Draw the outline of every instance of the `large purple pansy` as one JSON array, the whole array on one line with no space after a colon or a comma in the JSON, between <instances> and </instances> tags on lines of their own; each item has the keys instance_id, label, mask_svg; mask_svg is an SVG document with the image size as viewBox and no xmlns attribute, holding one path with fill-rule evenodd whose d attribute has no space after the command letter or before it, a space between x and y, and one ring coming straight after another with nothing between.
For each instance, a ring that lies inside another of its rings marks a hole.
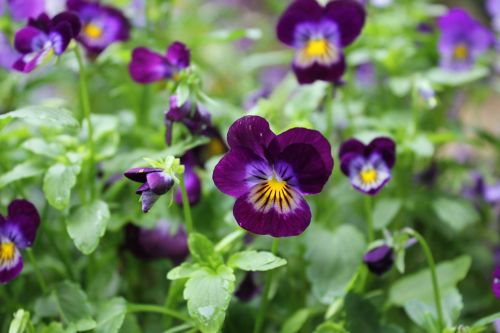
<instances>
[{"instance_id":1,"label":"large purple pansy","mask_svg":"<svg viewBox=\"0 0 500 333\"><path fill-rule=\"evenodd\" d=\"M370 195L374 195L380 191L391 178L391 171L395 163L396 154L394 141L389 138L382 137L374 139L368 146L355 139L348 140L341 145L339 156L341 164L341 170L350 180L353 187L359 191Z\"/></svg>"},{"instance_id":2,"label":"large purple pansy","mask_svg":"<svg viewBox=\"0 0 500 333\"><path fill-rule=\"evenodd\" d=\"M23 261L20 250L31 247L35 239L36 233L40 223L40 218L37 210L35 206L26 200L13 200L8 207L8 214L6 218L0 215L0 283L5 284L17 277L23 269Z\"/></svg>"},{"instance_id":3,"label":"large purple pansy","mask_svg":"<svg viewBox=\"0 0 500 333\"><path fill-rule=\"evenodd\" d=\"M63 12L50 19L46 14L42 14L35 19L30 19L27 26L16 32L14 43L16 50L22 54L20 58L13 64L13 68L19 71L27 73L31 72L38 66L48 62L54 55L60 56L67 48L72 38L76 37L80 33L81 25L79 18L75 14L68 12Z\"/></svg>"},{"instance_id":4,"label":"large purple pansy","mask_svg":"<svg viewBox=\"0 0 500 333\"><path fill-rule=\"evenodd\" d=\"M485 52L491 46L494 41L494 34L486 28L479 22L473 18L464 10L460 8L453 8L445 15L439 18L438 23L441 34L438 47L441 58L441 67L448 70L455 71L461 71L470 69L474 64L478 56Z\"/></svg>"},{"instance_id":5,"label":"large purple pansy","mask_svg":"<svg viewBox=\"0 0 500 333\"><path fill-rule=\"evenodd\" d=\"M230 128L227 137L230 150L219 162L215 168L213 175L214 182L220 191L237 199L233 211L237 223L243 228L255 234L268 235L275 237L286 237L299 235L307 228L311 220L311 211L303 196L320 193L331 174L334 164L329 143L319 131L302 128L293 128L279 135L272 132L267 121L259 116L246 116L236 121Z\"/></svg>"},{"instance_id":6,"label":"large purple pansy","mask_svg":"<svg viewBox=\"0 0 500 333\"><path fill-rule=\"evenodd\" d=\"M110 6L101 5L100 3L81 0L67 0L67 8L72 11L77 13L82 23L82 30L77 39L86 49L89 54L93 56L97 55L110 45L116 42L128 40L130 35L130 24L127 19L120 10Z\"/></svg>"},{"instance_id":7,"label":"large purple pansy","mask_svg":"<svg viewBox=\"0 0 500 333\"><path fill-rule=\"evenodd\" d=\"M337 83L345 71L346 66L343 52L343 48L351 44L360 34L365 22L365 11L363 5L353 0L342 0L330 1L324 8L315 0L295 0L287 9L281 17L277 25L277 35L280 41L296 50L296 54L293 64L293 69L300 84L308 84L319 80Z\"/></svg>"}]
</instances>

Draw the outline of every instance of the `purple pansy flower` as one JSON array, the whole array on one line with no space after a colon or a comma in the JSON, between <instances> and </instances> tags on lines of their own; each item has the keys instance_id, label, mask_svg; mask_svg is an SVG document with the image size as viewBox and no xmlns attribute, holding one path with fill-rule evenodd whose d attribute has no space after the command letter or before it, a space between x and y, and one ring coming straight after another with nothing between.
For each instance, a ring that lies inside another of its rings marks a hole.
<instances>
[{"instance_id":1,"label":"purple pansy flower","mask_svg":"<svg viewBox=\"0 0 500 333\"><path fill-rule=\"evenodd\" d=\"M8 10L11 18L16 21L23 21L29 18L34 18L42 14L45 10L45 0L0 0L0 15L2 15L5 10Z\"/></svg>"},{"instance_id":2,"label":"purple pansy flower","mask_svg":"<svg viewBox=\"0 0 500 333\"><path fill-rule=\"evenodd\" d=\"M319 80L337 83L345 71L346 66L343 52L343 48L351 44L359 36L365 21L365 11L363 5L353 0L341 0L331 1L324 8L316 0L295 0L287 9L281 17L277 26L277 36L280 41L296 50L296 54L292 67L300 84L307 84Z\"/></svg>"},{"instance_id":3,"label":"purple pansy flower","mask_svg":"<svg viewBox=\"0 0 500 333\"><path fill-rule=\"evenodd\" d=\"M17 277L23 269L23 261L20 250L31 247L35 239L36 233L40 223L40 218L36 207L31 203L25 200L13 200L8 207L8 216L5 218L0 214L0 283L5 284Z\"/></svg>"},{"instance_id":4,"label":"purple pansy flower","mask_svg":"<svg viewBox=\"0 0 500 333\"><path fill-rule=\"evenodd\" d=\"M465 186L463 190L463 195L467 198L471 200L483 200L487 203L493 206L500 203L500 181L492 185L487 184L483 176L478 172L472 172L471 176L472 180L472 185Z\"/></svg>"},{"instance_id":5,"label":"purple pansy flower","mask_svg":"<svg viewBox=\"0 0 500 333\"><path fill-rule=\"evenodd\" d=\"M238 120L230 127L227 137L230 150L216 165L213 175L214 182L220 191L237 199L233 209L234 217L239 225L252 233L277 237L286 237L299 235L307 228L311 220L311 211L303 196L320 193L331 174L334 165L329 142L319 131L302 128L293 128L279 135L274 134L271 130L268 122L263 118L256 116L246 116Z\"/></svg>"},{"instance_id":6,"label":"purple pansy flower","mask_svg":"<svg viewBox=\"0 0 500 333\"><path fill-rule=\"evenodd\" d=\"M77 13L82 23L82 30L77 39L86 49L89 54L95 56L102 52L104 49L113 43L128 40L130 35L130 25L127 19L120 10L110 6L101 5L99 2L92 2L81 0L67 0L67 8L73 12Z\"/></svg>"},{"instance_id":7,"label":"purple pansy flower","mask_svg":"<svg viewBox=\"0 0 500 333\"><path fill-rule=\"evenodd\" d=\"M500 299L500 267L497 267L494 272L493 274L492 289L495 296L496 297Z\"/></svg>"},{"instance_id":8,"label":"purple pansy flower","mask_svg":"<svg viewBox=\"0 0 500 333\"><path fill-rule=\"evenodd\" d=\"M438 26L441 32L438 48L441 56L441 67L448 70L455 71L461 71L470 69L474 64L478 56L485 52L492 44L494 40L494 35L478 21L473 18L464 10L460 8L453 8L445 15L439 18L438 22Z\"/></svg>"},{"instance_id":9,"label":"purple pansy flower","mask_svg":"<svg viewBox=\"0 0 500 333\"><path fill-rule=\"evenodd\" d=\"M169 46L166 55L159 54L143 47L140 47L133 50L131 63L129 65L129 72L133 80L139 83L145 84L167 79L175 79L179 72L190 66L190 51L183 43L176 41Z\"/></svg>"},{"instance_id":10,"label":"purple pansy flower","mask_svg":"<svg viewBox=\"0 0 500 333\"><path fill-rule=\"evenodd\" d=\"M380 191L391 178L391 170L395 163L396 154L395 153L395 144L393 139L381 137L374 139L368 146L355 139L350 139L343 143L340 149L339 156L341 163L341 169L344 174L348 176L354 188L363 193L374 195Z\"/></svg>"},{"instance_id":11,"label":"purple pansy flower","mask_svg":"<svg viewBox=\"0 0 500 333\"><path fill-rule=\"evenodd\" d=\"M394 252L392 248L385 244L373 249L369 251L364 255L363 260L366 265L371 272L377 275L382 275L387 272L392 268L394 261Z\"/></svg>"},{"instance_id":12,"label":"purple pansy flower","mask_svg":"<svg viewBox=\"0 0 500 333\"><path fill-rule=\"evenodd\" d=\"M33 71L36 67L49 61L54 54L60 56L66 49L72 39L78 35L81 25L79 18L75 14L68 12L64 12L51 19L45 14L42 14L35 19L30 19L27 26L16 32L14 43L16 50L23 55L12 65L14 69L27 73Z\"/></svg>"},{"instance_id":13,"label":"purple pansy flower","mask_svg":"<svg viewBox=\"0 0 500 333\"><path fill-rule=\"evenodd\" d=\"M246 272L244 277L239 285L235 291L234 294L237 298L244 302L249 302L258 295L261 291L261 286L256 283L255 278L256 272Z\"/></svg>"},{"instance_id":14,"label":"purple pansy flower","mask_svg":"<svg viewBox=\"0 0 500 333\"><path fill-rule=\"evenodd\" d=\"M13 47L11 45L8 39L4 34L0 32L0 67L11 70L12 66L19 56L19 53L15 51Z\"/></svg>"},{"instance_id":15,"label":"purple pansy flower","mask_svg":"<svg viewBox=\"0 0 500 333\"><path fill-rule=\"evenodd\" d=\"M147 229L131 224L125 228L126 238L126 246L138 257L146 259L157 259L166 258L172 260L175 264L179 264L185 260L189 253L187 241L187 233L184 226L180 225L175 229L169 221L165 220L159 220L154 228Z\"/></svg>"},{"instance_id":16,"label":"purple pansy flower","mask_svg":"<svg viewBox=\"0 0 500 333\"><path fill-rule=\"evenodd\" d=\"M142 183L142 184L135 192L141 196L142 208L143 213L147 213L160 196L165 194L174 186L174 179L160 168L132 168L125 172L125 176L130 179L137 182Z\"/></svg>"}]
</instances>

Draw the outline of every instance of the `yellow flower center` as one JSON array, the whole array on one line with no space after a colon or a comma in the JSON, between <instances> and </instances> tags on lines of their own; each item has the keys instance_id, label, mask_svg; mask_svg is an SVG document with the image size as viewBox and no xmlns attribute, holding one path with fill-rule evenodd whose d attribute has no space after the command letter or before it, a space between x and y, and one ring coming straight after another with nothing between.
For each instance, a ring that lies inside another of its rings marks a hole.
<instances>
[{"instance_id":1,"label":"yellow flower center","mask_svg":"<svg viewBox=\"0 0 500 333\"><path fill-rule=\"evenodd\" d=\"M10 262L14 258L15 252L15 247L14 243L10 242L3 242L5 243L0 243L0 262Z\"/></svg>"},{"instance_id":2,"label":"yellow flower center","mask_svg":"<svg viewBox=\"0 0 500 333\"><path fill-rule=\"evenodd\" d=\"M360 175L361 181L365 184L370 184L375 182L377 178L378 175L376 170L372 168L371 168L360 171Z\"/></svg>"},{"instance_id":3,"label":"yellow flower center","mask_svg":"<svg viewBox=\"0 0 500 333\"><path fill-rule=\"evenodd\" d=\"M272 178L257 185L253 188L250 194L250 199L256 208L265 212L266 212L274 206L280 213L286 213L296 208L297 204L293 189L287 185L286 181L280 180L273 176Z\"/></svg>"},{"instance_id":4,"label":"yellow flower center","mask_svg":"<svg viewBox=\"0 0 500 333\"><path fill-rule=\"evenodd\" d=\"M103 32L102 28L94 24L90 23L84 26L84 34L90 38L95 39L97 39L101 37L103 33Z\"/></svg>"},{"instance_id":5,"label":"yellow flower center","mask_svg":"<svg viewBox=\"0 0 500 333\"><path fill-rule=\"evenodd\" d=\"M468 58L469 54L469 50L467 46L465 44L461 43L462 44L457 45L454 50L454 58L460 60L464 60Z\"/></svg>"},{"instance_id":6,"label":"yellow flower center","mask_svg":"<svg viewBox=\"0 0 500 333\"><path fill-rule=\"evenodd\" d=\"M328 52L328 42L324 39L313 39L308 42L305 49L306 55L309 57L316 57L324 55Z\"/></svg>"}]
</instances>

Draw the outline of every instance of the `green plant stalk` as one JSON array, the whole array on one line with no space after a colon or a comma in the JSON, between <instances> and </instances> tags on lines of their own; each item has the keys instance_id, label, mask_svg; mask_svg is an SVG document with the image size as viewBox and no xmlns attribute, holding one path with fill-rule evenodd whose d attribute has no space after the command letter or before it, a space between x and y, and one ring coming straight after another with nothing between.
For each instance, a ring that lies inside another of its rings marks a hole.
<instances>
[{"instance_id":1,"label":"green plant stalk","mask_svg":"<svg viewBox=\"0 0 500 333\"><path fill-rule=\"evenodd\" d=\"M190 234L195 231L194 230L193 222L191 212L190 205L186 188L185 184L184 173L180 178L180 184L182 196L182 202L184 217L188 234Z\"/></svg>"},{"instance_id":2,"label":"green plant stalk","mask_svg":"<svg viewBox=\"0 0 500 333\"><path fill-rule=\"evenodd\" d=\"M166 297L164 307L168 309L173 308L182 292L182 288L184 285L183 281L177 280L173 280L170 284ZM164 322L166 327L171 327L172 322L172 318L170 317L166 317Z\"/></svg>"},{"instance_id":3,"label":"green plant stalk","mask_svg":"<svg viewBox=\"0 0 500 333\"><path fill-rule=\"evenodd\" d=\"M373 222L373 197L369 195L365 195L365 200L364 198L365 206L365 210L367 226L368 245L374 241L375 237L374 227Z\"/></svg>"},{"instance_id":4,"label":"green plant stalk","mask_svg":"<svg viewBox=\"0 0 500 333\"><path fill-rule=\"evenodd\" d=\"M272 280L273 276L273 270L270 270L267 274L267 278L265 283L264 292L263 290L261 305L259 311L254 328L253 333L260 333L264 322L265 316L267 310L267 306L269 301L269 294ZM279 239L274 237L272 247L272 253L276 255L278 250L279 244Z\"/></svg>"},{"instance_id":5,"label":"green plant stalk","mask_svg":"<svg viewBox=\"0 0 500 333\"><path fill-rule=\"evenodd\" d=\"M91 196L90 194L91 202L95 197L96 192L95 179L95 145L93 141L93 127L91 119L91 110L87 76L83 62L80 50L78 46L74 48L79 68L80 78L80 96L81 106L83 111L83 115L87 125L88 129L88 143L87 141L88 149L90 154L86 173L87 182L90 184L91 188Z\"/></svg>"},{"instance_id":6,"label":"green plant stalk","mask_svg":"<svg viewBox=\"0 0 500 333\"><path fill-rule=\"evenodd\" d=\"M416 238L423 250L427 260L431 274L431 277L433 289L435 304L438 318L439 332L445 327L441 298L438 281L436 271L436 267L434 259L431 251L429 246L427 242L421 234L414 230L410 228L405 228L404 232L411 236Z\"/></svg>"},{"instance_id":7,"label":"green plant stalk","mask_svg":"<svg viewBox=\"0 0 500 333\"><path fill-rule=\"evenodd\" d=\"M327 139L330 139L333 135L333 106L333 102L335 95L335 87L336 86L332 85L327 87L326 100L325 107L326 119L327 125L326 123Z\"/></svg>"},{"instance_id":8,"label":"green plant stalk","mask_svg":"<svg viewBox=\"0 0 500 333\"><path fill-rule=\"evenodd\" d=\"M28 249L27 252L29 259L31 262L33 266L36 277L39 285L43 293L43 294L47 294L48 290L47 285L41 272L36 259L33 253L32 249Z\"/></svg>"},{"instance_id":9,"label":"green plant stalk","mask_svg":"<svg viewBox=\"0 0 500 333\"><path fill-rule=\"evenodd\" d=\"M161 306L149 304L127 304L127 313L138 313L142 312L151 313L157 313L172 317L180 320L186 322L191 322L191 319L187 316L177 311L166 308Z\"/></svg>"}]
</instances>

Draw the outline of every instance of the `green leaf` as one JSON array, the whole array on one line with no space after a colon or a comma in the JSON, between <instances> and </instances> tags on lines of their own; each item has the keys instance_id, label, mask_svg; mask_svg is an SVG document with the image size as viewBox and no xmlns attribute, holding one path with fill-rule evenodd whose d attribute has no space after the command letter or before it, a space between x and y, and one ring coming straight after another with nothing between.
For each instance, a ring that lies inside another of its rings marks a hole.
<instances>
[{"instance_id":1,"label":"green leaf","mask_svg":"<svg viewBox=\"0 0 500 333\"><path fill-rule=\"evenodd\" d=\"M91 308L86 295L79 286L70 282L66 281L56 285L53 291L61 319L70 327L75 329L77 331L84 331L94 329L96 326L96 322L92 319L91 312Z\"/></svg>"},{"instance_id":2,"label":"green leaf","mask_svg":"<svg viewBox=\"0 0 500 333\"><path fill-rule=\"evenodd\" d=\"M219 332L225 319L226 311L229 305L234 288L235 277L232 270L226 266L220 266L217 271L207 268L203 268L197 271L187 282L184 291L184 297L187 301L189 314L195 321L199 329L204 333L215 333Z\"/></svg>"},{"instance_id":3,"label":"green leaf","mask_svg":"<svg viewBox=\"0 0 500 333\"><path fill-rule=\"evenodd\" d=\"M402 203L400 199L390 198L384 198L377 201L374 208L373 213L373 217L374 225L375 229L380 230L386 228L393 220L401 209Z\"/></svg>"},{"instance_id":4,"label":"green leaf","mask_svg":"<svg viewBox=\"0 0 500 333\"><path fill-rule=\"evenodd\" d=\"M228 265L233 268L238 268L242 270L249 271L266 271L270 270L286 265L287 261L274 255L274 254L270 252L260 251L244 251L233 254L228 261Z\"/></svg>"},{"instance_id":5,"label":"green leaf","mask_svg":"<svg viewBox=\"0 0 500 333\"><path fill-rule=\"evenodd\" d=\"M16 311L16 312L13 319L10 324L8 333L22 333L26 332L26 329L30 321L30 313L22 309L20 309Z\"/></svg>"},{"instance_id":6,"label":"green leaf","mask_svg":"<svg viewBox=\"0 0 500 333\"><path fill-rule=\"evenodd\" d=\"M330 322L326 322L321 324L315 329L314 333L349 333L341 326L337 324Z\"/></svg>"},{"instance_id":7,"label":"green leaf","mask_svg":"<svg viewBox=\"0 0 500 333\"><path fill-rule=\"evenodd\" d=\"M171 280L175 280L180 279L191 277L194 273L200 269L200 266L197 264L187 263L185 262L169 271L167 275L167 279Z\"/></svg>"},{"instance_id":8,"label":"green leaf","mask_svg":"<svg viewBox=\"0 0 500 333\"><path fill-rule=\"evenodd\" d=\"M419 300L423 302L428 303L433 300L433 292L430 271L426 269L404 277L394 283L389 291L389 302L395 305L404 306L409 300ZM439 287L443 295L447 292L456 287L457 283L465 277L470 267L471 259L469 256L462 256L453 260L444 262L437 265L437 274Z\"/></svg>"},{"instance_id":9,"label":"green leaf","mask_svg":"<svg viewBox=\"0 0 500 333\"><path fill-rule=\"evenodd\" d=\"M73 165L66 165L62 163L57 163L49 168L46 173L44 178L43 189L48 202L55 208L59 210L63 210L69 207L71 196L71 190L75 185L77 180L77 176L80 172L81 168L79 164Z\"/></svg>"},{"instance_id":10,"label":"green leaf","mask_svg":"<svg viewBox=\"0 0 500 333\"><path fill-rule=\"evenodd\" d=\"M280 331L280 333L295 333L299 331L308 319L310 313L309 309L305 308L295 312L290 318L285 321Z\"/></svg>"},{"instance_id":11,"label":"green leaf","mask_svg":"<svg viewBox=\"0 0 500 333\"><path fill-rule=\"evenodd\" d=\"M413 151L417 156L424 158L429 158L433 156L434 152L434 146L432 142L424 135L420 135L406 143L408 145L409 149Z\"/></svg>"},{"instance_id":12,"label":"green leaf","mask_svg":"<svg viewBox=\"0 0 500 333\"><path fill-rule=\"evenodd\" d=\"M87 255L91 253L97 248L100 238L105 234L107 223L110 217L108 205L102 201L95 201L87 205L82 206L75 210L66 220L67 230L70 236L73 240L77 248L83 253Z\"/></svg>"},{"instance_id":13,"label":"green leaf","mask_svg":"<svg viewBox=\"0 0 500 333\"><path fill-rule=\"evenodd\" d=\"M117 333L123 325L127 311L126 306L126 302L123 298L117 297L119 298L114 298L108 301L101 306L98 312L97 321L97 326L94 333Z\"/></svg>"},{"instance_id":14,"label":"green leaf","mask_svg":"<svg viewBox=\"0 0 500 333\"><path fill-rule=\"evenodd\" d=\"M450 72L440 68L436 68L431 70L427 73L427 78L431 81L435 83L454 87L466 84L481 79L489 74L489 69L482 67L476 67L476 68L463 72Z\"/></svg>"},{"instance_id":15,"label":"green leaf","mask_svg":"<svg viewBox=\"0 0 500 333\"><path fill-rule=\"evenodd\" d=\"M480 217L476 210L469 201L458 199L439 198L433 202L433 208L439 219L455 232L459 232L463 230L467 227L479 221Z\"/></svg>"},{"instance_id":16,"label":"green leaf","mask_svg":"<svg viewBox=\"0 0 500 333\"><path fill-rule=\"evenodd\" d=\"M188 244L190 252L194 259L201 264L216 268L223 263L222 256L218 253L215 252L214 246L212 242L205 236L199 233L190 233L188 240Z\"/></svg>"},{"instance_id":17,"label":"green leaf","mask_svg":"<svg viewBox=\"0 0 500 333\"><path fill-rule=\"evenodd\" d=\"M491 324L492 323L495 321L500 319L500 312L484 317L473 324L473 327L480 327Z\"/></svg>"},{"instance_id":18,"label":"green leaf","mask_svg":"<svg viewBox=\"0 0 500 333\"><path fill-rule=\"evenodd\" d=\"M20 180L32 177L37 176L43 173L43 170L34 163L30 161L27 161L23 163L16 165L14 168L7 172L2 174L0 177L0 189L11 183Z\"/></svg>"},{"instance_id":19,"label":"green leaf","mask_svg":"<svg viewBox=\"0 0 500 333\"><path fill-rule=\"evenodd\" d=\"M380 316L375 306L370 301L363 299L360 295L349 293L345 299L346 323L346 328L349 333L382 333L380 325Z\"/></svg>"},{"instance_id":20,"label":"green leaf","mask_svg":"<svg viewBox=\"0 0 500 333\"><path fill-rule=\"evenodd\" d=\"M0 116L0 120L5 119L21 119L27 122L37 124L41 124L48 127L52 126L67 127L78 127L79 125L78 121L76 120L71 112L63 108L43 106L29 106L24 108L1 115Z\"/></svg>"},{"instance_id":21,"label":"green leaf","mask_svg":"<svg viewBox=\"0 0 500 333\"><path fill-rule=\"evenodd\" d=\"M176 91L175 89L175 94L177 99L176 103L180 106L184 104L185 104L188 99L190 94L190 90L188 85L185 83L181 82L177 87Z\"/></svg>"},{"instance_id":22,"label":"green leaf","mask_svg":"<svg viewBox=\"0 0 500 333\"><path fill-rule=\"evenodd\" d=\"M333 232L329 231L317 226L311 226L306 236L306 259L308 263L306 271L307 276L312 285L313 293L323 304L330 304L336 296L342 296L346 293L346 288L357 271L366 247L364 237L360 231L351 225L343 225Z\"/></svg>"},{"instance_id":23,"label":"green leaf","mask_svg":"<svg viewBox=\"0 0 500 333\"><path fill-rule=\"evenodd\" d=\"M24 142L22 146L25 149L37 155L51 158L55 158L58 156L63 154L63 150L61 146L57 143L53 142L49 143L44 140L40 138L33 138Z\"/></svg>"}]
</instances>

